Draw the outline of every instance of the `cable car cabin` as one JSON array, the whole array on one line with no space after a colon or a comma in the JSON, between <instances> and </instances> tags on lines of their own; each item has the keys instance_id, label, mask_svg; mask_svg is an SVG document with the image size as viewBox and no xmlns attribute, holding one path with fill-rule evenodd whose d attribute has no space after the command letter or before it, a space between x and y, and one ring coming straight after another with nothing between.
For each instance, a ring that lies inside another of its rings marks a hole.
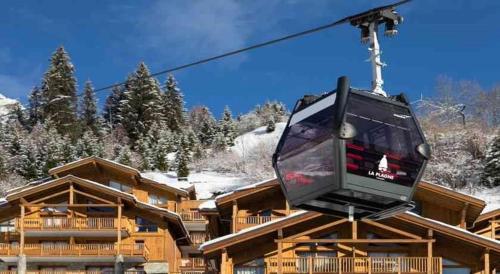
<instances>
[{"instance_id":1,"label":"cable car cabin","mask_svg":"<svg viewBox=\"0 0 500 274\"><path fill-rule=\"evenodd\" d=\"M338 79L337 90L319 97L307 96L297 102L286 128L280 140L273 158L273 165L288 201L295 207L343 217L349 215L356 219L366 218L381 219L412 208L412 196L430 155L430 150L425 141L424 136L405 96L386 97L350 88L346 76Z\"/></svg>"}]
</instances>

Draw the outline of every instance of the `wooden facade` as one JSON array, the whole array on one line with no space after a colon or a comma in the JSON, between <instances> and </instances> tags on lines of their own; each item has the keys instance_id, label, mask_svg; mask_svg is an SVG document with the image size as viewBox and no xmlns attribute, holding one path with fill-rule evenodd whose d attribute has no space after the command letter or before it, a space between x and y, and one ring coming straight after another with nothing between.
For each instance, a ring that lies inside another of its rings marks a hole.
<instances>
[{"instance_id":1,"label":"wooden facade","mask_svg":"<svg viewBox=\"0 0 500 274\"><path fill-rule=\"evenodd\" d=\"M364 220L351 222L347 220L312 212L298 211L289 208L276 180L269 180L216 197L216 209L203 212L209 221L209 232L212 240L201 246L207 261L207 269L215 273L229 274L238 273L244 274L257 273L368 273L493 273L500 265L500 242L481 236L476 235L467 230L473 227L485 205L485 201L425 182L420 183L415 196L416 207L414 211L379 221Z\"/></svg>"},{"instance_id":2,"label":"wooden facade","mask_svg":"<svg viewBox=\"0 0 500 274\"><path fill-rule=\"evenodd\" d=\"M115 273L177 273L205 268L197 247L205 240L206 220L195 210L201 201L195 200L194 188L182 189L143 177L140 172L132 168L99 158L91 157L49 170L51 177L45 181L33 182L24 187L10 191L5 202L0 202L0 273L15 271L22 273L102 273L111 271ZM193 261L197 263L189 265L186 262Z\"/></svg>"}]
</instances>

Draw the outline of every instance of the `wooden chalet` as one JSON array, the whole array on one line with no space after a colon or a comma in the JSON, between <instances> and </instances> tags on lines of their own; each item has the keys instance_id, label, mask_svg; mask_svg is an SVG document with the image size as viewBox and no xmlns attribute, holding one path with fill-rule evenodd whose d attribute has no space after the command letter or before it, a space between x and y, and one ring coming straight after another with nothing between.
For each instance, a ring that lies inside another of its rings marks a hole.
<instances>
[{"instance_id":1,"label":"wooden chalet","mask_svg":"<svg viewBox=\"0 0 500 274\"><path fill-rule=\"evenodd\" d=\"M483 236L492 238L500 241L500 209L496 209L482 214L477 218L471 230L475 233Z\"/></svg>"},{"instance_id":2,"label":"wooden chalet","mask_svg":"<svg viewBox=\"0 0 500 274\"><path fill-rule=\"evenodd\" d=\"M182 273L198 273L205 268L198 246L205 241L206 219L196 210L201 201L197 201L193 187L183 188L164 182L159 182L146 178L136 169L96 157L90 157L49 170L50 178L35 182L9 192L5 199L0 202L0 273Z\"/></svg>"},{"instance_id":3,"label":"wooden chalet","mask_svg":"<svg viewBox=\"0 0 500 274\"><path fill-rule=\"evenodd\" d=\"M215 201L215 207L201 210L209 221L209 232L211 240L201 246L206 259L207 271L224 274L297 273L363 273L367 274L378 273L476 273L491 274L500 266L500 242L469 231L476 224L485 205L484 201L443 187L423 182L419 184L414 199L417 205L413 212L404 213L381 221L364 220L351 222L347 220L312 212L292 210L287 204L277 180L270 180L241 188L231 193L218 196Z\"/></svg>"}]
</instances>

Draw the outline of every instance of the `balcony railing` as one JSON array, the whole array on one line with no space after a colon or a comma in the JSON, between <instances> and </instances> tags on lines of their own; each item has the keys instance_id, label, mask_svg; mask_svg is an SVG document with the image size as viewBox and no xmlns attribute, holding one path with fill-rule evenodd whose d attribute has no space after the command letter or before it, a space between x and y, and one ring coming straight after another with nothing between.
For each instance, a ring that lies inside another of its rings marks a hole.
<instances>
[{"instance_id":1,"label":"balcony railing","mask_svg":"<svg viewBox=\"0 0 500 274\"><path fill-rule=\"evenodd\" d=\"M84 230L88 231L93 230L116 230L119 225L119 220L116 218L97 218L93 217L85 218L57 217L44 217L40 218L29 218L23 219L24 229L27 230ZM123 218L121 222L121 229L128 230L131 226L130 222L127 218ZM21 223L21 219L16 219L16 229L20 231Z\"/></svg>"},{"instance_id":2,"label":"balcony railing","mask_svg":"<svg viewBox=\"0 0 500 274\"><path fill-rule=\"evenodd\" d=\"M80 270L28 270L27 269L26 274L112 274L115 272L111 271L102 271ZM124 272L124 274L145 274L145 272L144 271L136 270L138 271L131 270L133 271L129 270ZM17 274L17 270L3 270L5 271L0 270L0 274Z\"/></svg>"},{"instance_id":3,"label":"balcony railing","mask_svg":"<svg viewBox=\"0 0 500 274\"><path fill-rule=\"evenodd\" d=\"M198 245L204 243L206 238L206 233L202 232L191 232L190 235L191 241L192 239L193 244Z\"/></svg>"},{"instance_id":4,"label":"balcony railing","mask_svg":"<svg viewBox=\"0 0 500 274\"><path fill-rule=\"evenodd\" d=\"M186 269L196 269L203 268L205 267L204 260L205 259L201 258L193 257L195 258L182 259L182 261L181 268Z\"/></svg>"},{"instance_id":5,"label":"balcony railing","mask_svg":"<svg viewBox=\"0 0 500 274\"><path fill-rule=\"evenodd\" d=\"M136 244L120 244L120 250L118 250L118 245L113 243L104 243L100 244L24 244L24 254L30 256L51 256L55 257L68 256L112 256L120 254L126 256L142 257L147 260L149 256L149 249L143 244L140 245ZM9 256L15 256L19 255L20 249L19 245L7 244L0 244L0 255Z\"/></svg>"},{"instance_id":6,"label":"balcony railing","mask_svg":"<svg viewBox=\"0 0 500 274\"><path fill-rule=\"evenodd\" d=\"M253 215L253 216L236 217L236 230L238 231L246 228L251 227L265 223L281 218L283 217L278 216L268 216Z\"/></svg>"},{"instance_id":7,"label":"balcony railing","mask_svg":"<svg viewBox=\"0 0 500 274\"><path fill-rule=\"evenodd\" d=\"M183 221L204 221L205 219L201 213L197 211L191 210L187 211L182 211L179 213Z\"/></svg>"},{"instance_id":8,"label":"balcony railing","mask_svg":"<svg viewBox=\"0 0 500 274\"><path fill-rule=\"evenodd\" d=\"M428 261L428 257L338 257L302 257L298 258L282 258L282 272L285 273L427 273ZM438 274L442 273L442 259L439 257L433 257L431 260L431 269L430 273ZM268 273L278 273L278 258L270 258L268 266Z\"/></svg>"}]
</instances>

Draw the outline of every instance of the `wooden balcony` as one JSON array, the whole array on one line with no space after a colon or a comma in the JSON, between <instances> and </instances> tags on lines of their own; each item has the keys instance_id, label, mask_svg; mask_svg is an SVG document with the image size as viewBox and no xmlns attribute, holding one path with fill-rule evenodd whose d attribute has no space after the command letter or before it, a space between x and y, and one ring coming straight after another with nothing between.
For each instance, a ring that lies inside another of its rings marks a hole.
<instances>
[{"instance_id":1,"label":"wooden balcony","mask_svg":"<svg viewBox=\"0 0 500 274\"><path fill-rule=\"evenodd\" d=\"M205 219L201 213L200 215L200 212L193 210L186 210L179 212L180 215L182 220L185 221L192 222L196 222L205 221Z\"/></svg>"},{"instance_id":2,"label":"wooden balcony","mask_svg":"<svg viewBox=\"0 0 500 274\"><path fill-rule=\"evenodd\" d=\"M196 270L203 269L205 268L204 259L205 258L199 257L195 257L191 258L181 259L181 269L188 271L189 270Z\"/></svg>"},{"instance_id":3,"label":"wooden balcony","mask_svg":"<svg viewBox=\"0 0 500 274\"><path fill-rule=\"evenodd\" d=\"M118 227L121 226L122 236L125 236L132 231L133 227L129 220L126 218L122 218L121 223L118 218L99 218L91 217L87 218L57 217L44 217L40 218L26 218L22 220L25 232L25 236L79 236L103 236L108 237L116 235ZM21 231L21 219L16 219L16 231Z\"/></svg>"},{"instance_id":4,"label":"wooden balcony","mask_svg":"<svg viewBox=\"0 0 500 274\"><path fill-rule=\"evenodd\" d=\"M103 243L101 244L61 244L57 245L37 244L25 244L23 252L26 256L33 257L71 257L75 258L82 257L101 257L121 255L131 257L136 257L141 258L146 261L149 259L149 250L145 245L127 244L121 244L119 250L117 244L111 243ZM5 244L0 244L0 256L15 256L19 255L20 251L19 245Z\"/></svg>"},{"instance_id":5,"label":"wooden balcony","mask_svg":"<svg viewBox=\"0 0 500 274\"><path fill-rule=\"evenodd\" d=\"M252 215L254 216L236 217L236 232L240 231L240 230L258 225L272 221L283 217L278 216L268 216Z\"/></svg>"},{"instance_id":6,"label":"wooden balcony","mask_svg":"<svg viewBox=\"0 0 500 274\"><path fill-rule=\"evenodd\" d=\"M103 272L99 271L76 270L53 271L41 270L28 270L27 269L26 274L104 274ZM0 274L17 274L17 270L7 270L1 271L0 269ZM145 274L145 272L143 271L125 271L124 274Z\"/></svg>"},{"instance_id":7,"label":"wooden balcony","mask_svg":"<svg viewBox=\"0 0 500 274\"><path fill-rule=\"evenodd\" d=\"M427 271L428 265L428 257L335 257L301 257L299 258L282 258L282 272L285 273L373 273L424 273L442 274L442 258L438 257L431 258L430 264L431 268L429 272ZM267 273L278 273L278 258L270 258L267 268Z\"/></svg>"}]
</instances>

